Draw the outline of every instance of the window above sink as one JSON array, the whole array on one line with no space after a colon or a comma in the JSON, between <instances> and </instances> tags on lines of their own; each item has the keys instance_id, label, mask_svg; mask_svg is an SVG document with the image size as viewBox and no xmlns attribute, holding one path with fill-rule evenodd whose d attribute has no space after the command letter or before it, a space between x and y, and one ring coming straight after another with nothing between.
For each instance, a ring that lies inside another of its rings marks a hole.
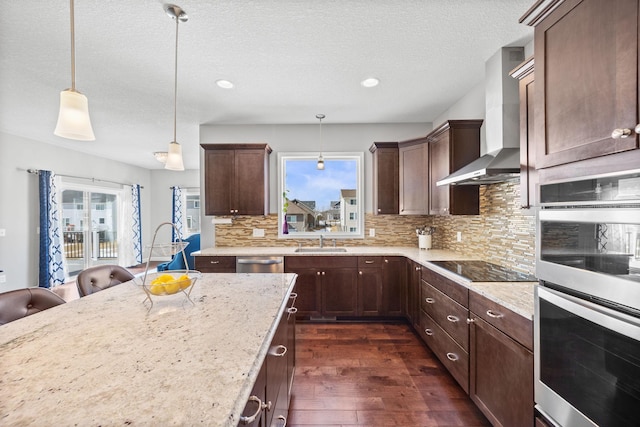
<instances>
[{"instance_id":1,"label":"window above sink","mask_svg":"<svg viewBox=\"0 0 640 427\"><path fill-rule=\"evenodd\" d=\"M343 238L364 238L364 216L363 153L323 153L325 166L324 170L317 170L318 153L278 153L278 212L279 238L302 238L317 239L320 232L330 239ZM321 248L325 250L334 248ZM286 220L287 226L283 227Z\"/></svg>"}]
</instances>

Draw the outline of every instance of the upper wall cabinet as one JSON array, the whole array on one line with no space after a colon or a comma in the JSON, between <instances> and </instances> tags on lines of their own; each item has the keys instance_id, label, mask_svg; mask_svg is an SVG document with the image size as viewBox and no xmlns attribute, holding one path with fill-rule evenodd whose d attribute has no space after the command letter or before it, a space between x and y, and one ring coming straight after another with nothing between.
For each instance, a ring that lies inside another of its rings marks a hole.
<instances>
[{"instance_id":1,"label":"upper wall cabinet","mask_svg":"<svg viewBox=\"0 0 640 427\"><path fill-rule=\"evenodd\" d=\"M272 150L267 144L201 144L204 151L205 197L205 215L269 215L269 155Z\"/></svg>"},{"instance_id":2,"label":"upper wall cabinet","mask_svg":"<svg viewBox=\"0 0 640 427\"><path fill-rule=\"evenodd\" d=\"M475 160L480 157L480 130L483 120L451 120L444 123L427 135L429 168L429 178L430 214L435 215L479 215L479 187L475 185L451 185L437 186L436 182Z\"/></svg>"},{"instance_id":3,"label":"upper wall cabinet","mask_svg":"<svg viewBox=\"0 0 640 427\"><path fill-rule=\"evenodd\" d=\"M399 151L397 142L375 142L369 149L373 156L373 208L374 214L399 214Z\"/></svg>"},{"instance_id":4,"label":"upper wall cabinet","mask_svg":"<svg viewBox=\"0 0 640 427\"><path fill-rule=\"evenodd\" d=\"M538 169L596 158L638 148L638 135L634 130L638 121L638 0L558 0L551 2L539 2L520 19L530 25L535 25L534 44L536 66L535 103L535 134L537 150L536 165ZM595 174L602 171L590 170Z\"/></svg>"},{"instance_id":5,"label":"upper wall cabinet","mask_svg":"<svg viewBox=\"0 0 640 427\"><path fill-rule=\"evenodd\" d=\"M520 116L520 180L521 208L526 209L530 208L536 205L536 185L538 181L537 174L535 169L536 149L534 137L534 87L534 58L529 58L511 72L511 76L519 80Z\"/></svg>"},{"instance_id":6,"label":"upper wall cabinet","mask_svg":"<svg viewBox=\"0 0 640 427\"><path fill-rule=\"evenodd\" d=\"M429 215L429 179L428 172L429 164L427 138L420 138L411 140L405 141L399 143L399 213L402 215Z\"/></svg>"}]
</instances>

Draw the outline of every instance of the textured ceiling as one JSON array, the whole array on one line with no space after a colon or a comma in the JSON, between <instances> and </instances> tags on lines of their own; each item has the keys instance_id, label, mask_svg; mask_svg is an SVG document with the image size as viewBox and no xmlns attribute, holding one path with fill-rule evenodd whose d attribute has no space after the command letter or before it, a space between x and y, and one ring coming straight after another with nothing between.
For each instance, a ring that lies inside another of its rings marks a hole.
<instances>
[{"instance_id":1,"label":"textured ceiling","mask_svg":"<svg viewBox=\"0 0 640 427\"><path fill-rule=\"evenodd\" d=\"M328 0L324 1L282 0L189 0L176 3L189 14L189 22L180 25L177 140L182 144L187 168L198 168L198 125L203 124L293 124L316 123L315 114L322 112L328 116L324 123L379 123L430 122L484 79L484 62L502 46L523 45L532 39L532 29L518 22L518 18L530 7L534 0ZM76 88L88 96L96 142L67 141L54 135L60 91L70 86L69 2L65 0L4 1L0 21L0 131L149 168L160 168L151 153L165 150L173 135L173 88L175 24L163 11L162 2L155 0L75 0L76 50ZM371 75L382 80L378 87L366 90L358 83ZM228 78L237 86L230 91L216 87L215 80Z\"/></svg>"}]
</instances>

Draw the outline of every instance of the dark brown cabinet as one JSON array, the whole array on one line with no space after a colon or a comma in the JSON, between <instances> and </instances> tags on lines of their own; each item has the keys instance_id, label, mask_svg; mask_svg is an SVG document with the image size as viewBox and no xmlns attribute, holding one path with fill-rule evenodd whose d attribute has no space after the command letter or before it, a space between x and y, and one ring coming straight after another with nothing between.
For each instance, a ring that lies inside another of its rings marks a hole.
<instances>
[{"instance_id":1,"label":"dark brown cabinet","mask_svg":"<svg viewBox=\"0 0 640 427\"><path fill-rule=\"evenodd\" d=\"M384 316L396 317L404 315L404 302L406 298L406 289L407 275L406 258L399 256L390 256L383 259L382 272L382 310L381 314Z\"/></svg>"},{"instance_id":2,"label":"dark brown cabinet","mask_svg":"<svg viewBox=\"0 0 640 427\"><path fill-rule=\"evenodd\" d=\"M269 215L269 155L272 149L266 144L201 144L204 151L205 215Z\"/></svg>"},{"instance_id":3,"label":"dark brown cabinet","mask_svg":"<svg viewBox=\"0 0 640 427\"><path fill-rule=\"evenodd\" d=\"M373 206L374 214L399 214L399 151L397 142L375 142L369 149L373 156Z\"/></svg>"},{"instance_id":4,"label":"dark brown cabinet","mask_svg":"<svg viewBox=\"0 0 640 427\"><path fill-rule=\"evenodd\" d=\"M546 16L546 3L538 2L521 20L535 25L534 41L535 45L536 77L535 98L535 134L537 150L536 168L544 168L591 159L638 148L638 134L633 131L638 122L638 18L639 6L637 0L617 0L614 8L609 0L566 0ZM620 129L619 138L611 138L615 129ZM591 173L601 172L592 168Z\"/></svg>"},{"instance_id":5,"label":"dark brown cabinet","mask_svg":"<svg viewBox=\"0 0 640 427\"><path fill-rule=\"evenodd\" d=\"M263 363L257 379L252 389L249 400L247 402L241 416L238 426L261 427L265 427L265 422L264 409L263 405L266 400L266 363Z\"/></svg>"},{"instance_id":6,"label":"dark brown cabinet","mask_svg":"<svg viewBox=\"0 0 640 427\"><path fill-rule=\"evenodd\" d=\"M470 292L471 323L470 330L470 386L469 393L471 398L494 426L534 426L534 416L533 353L533 327L531 321L478 294Z\"/></svg>"},{"instance_id":7,"label":"dark brown cabinet","mask_svg":"<svg viewBox=\"0 0 640 427\"><path fill-rule=\"evenodd\" d=\"M428 142L429 200L429 213L433 215L479 215L479 187L466 185L451 185L437 186L437 181L441 180L450 174L480 157L480 128L483 120L450 120L433 130L427 137Z\"/></svg>"},{"instance_id":8,"label":"dark brown cabinet","mask_svg":"<svg viewBox=\"0 0 640 427\"><path fill-rule=\"evenodd\" d=\"M369 257L358 257L358 273L357 296L357 307L358 305L357 315L362 317L373 316L380 316L382 312L383 271L383 257L379 256L373 256Z\"/></svg>"},{"instance_id":9,"label":"dark brown cabinet","mask_svg":"<svg viewBox=\"0 0 640 427\"><path fill-rule=\"evenodd\" d=\"M341 256L290 256L285 258L285 271L298 274L296 286L298 313L298 318L321 316L326 317L357 316L357 288L358 280L357 257Z\"/></svg>"},{"instance_id":10,"label":"dark brown cabinet","mask_svg":"<svg viewBox=\"0 0 640 427\"><path fill-rule=\"evenodd\" d=\"M194 265L196 270L205 273L236 273L236 256L210 256L200 255L194 257Z\"/></svg>"},{"instance_id":11,"label":"dark brown cabinet","mask_svg":"<svg viewBox=\"0 0 640 427\"><path fill-rule=\"evenodd\" d=\"M429 183L428 179L429 157L427 142L426 138L421 138L417 139L405 141L399 143L399 213L402 215L425 215L429 214Z\"/></svg>"},{"instance_id":12,"label":"dark brown cabinet","mask_svg":"<svg viewBox=\"0 0 640 427\"><path fill-rule=\"evenodd\" d=\"M420 287L421 273L423 269L421 265L411 260L407 260L407 282L406 305L405 313L408 321L415 329L420 329L419 305L420 303Z\"/></svg>"}]
</instances>

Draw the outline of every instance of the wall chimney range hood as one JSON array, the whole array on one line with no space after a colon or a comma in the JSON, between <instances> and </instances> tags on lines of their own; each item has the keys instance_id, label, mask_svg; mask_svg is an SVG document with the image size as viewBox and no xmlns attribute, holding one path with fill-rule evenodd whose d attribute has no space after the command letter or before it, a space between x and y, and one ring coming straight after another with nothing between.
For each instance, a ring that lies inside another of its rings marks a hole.
<instances>
[{"instance_id":1,"label":"wall chimney range hood","mask_svg":"<svg viewBox=\"0 0 640 427\"><path fill-rule=\"evenodd\" d=\"M485 101L486 105L485 116L485 128L487 153L469 164L436 182L437 186L449 185L480 185L491 184L520 179L520 159L519 94L518 81L510 76L509 72L524 60L524 49L520 47L506 47L501 49L486 62L485 69Z\"/></svg>"}]
</instances>

